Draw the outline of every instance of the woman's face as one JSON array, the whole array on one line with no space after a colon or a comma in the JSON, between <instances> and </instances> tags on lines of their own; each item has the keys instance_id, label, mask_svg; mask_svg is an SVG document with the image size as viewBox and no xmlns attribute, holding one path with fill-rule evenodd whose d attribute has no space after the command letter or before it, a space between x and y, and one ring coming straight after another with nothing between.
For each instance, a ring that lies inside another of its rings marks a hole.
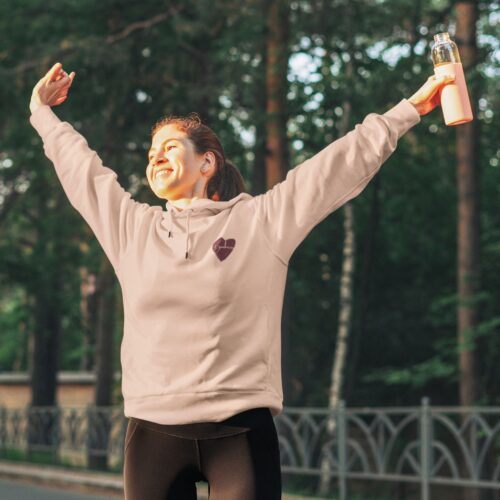
<instances>
[{"instance_id":1,"label":"woman's face","mask_svg":"<svg viewBox=\"0 0 500 500\"><path fill-rule=\"evenodd\" d=\"M148 153L148 163L146 171L146 175L151 188L158 197L170 200L201 198L205 197L204 190L212 169L211 164L213 153L209 152L201 155L197 154L194 148L194 144L189 140L186 133L178 129L175 125L169 124L157 131L153 137L151 147ZM204 173L200 169L203 164L209 167Z\"/></svg>"}]
</instances>

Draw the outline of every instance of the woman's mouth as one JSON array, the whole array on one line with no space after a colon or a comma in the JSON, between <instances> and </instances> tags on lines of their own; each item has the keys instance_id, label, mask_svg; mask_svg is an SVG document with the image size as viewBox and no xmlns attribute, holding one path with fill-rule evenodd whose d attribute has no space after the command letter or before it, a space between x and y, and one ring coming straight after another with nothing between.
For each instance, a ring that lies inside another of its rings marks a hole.
<instances>
[{"instance_id":1,"label":"woman's mouth","mask_svg":"<svg viewBox=\"0 0 500 500\"><path fill-rule=\"evenodd\" d=\"M156 172L154 177L155 181L157 177L165 177L169 175L173 170L174 169L168 168L164 169L162 169Z\"/></svg>"}]
</instances>

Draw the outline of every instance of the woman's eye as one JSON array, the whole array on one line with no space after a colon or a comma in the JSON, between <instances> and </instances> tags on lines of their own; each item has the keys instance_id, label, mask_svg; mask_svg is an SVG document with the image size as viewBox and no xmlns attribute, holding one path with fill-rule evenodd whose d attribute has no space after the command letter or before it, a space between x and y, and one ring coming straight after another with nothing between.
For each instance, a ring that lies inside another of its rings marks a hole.
<instances>
[{"instance_id":1,"label":"woman's eye","mask_svg":"<svg viewBox=\"0 0 500 500\"><path fill-rule=\"evenodd\" d=\"M172 148L177 147L173 145L169 146L167 146L166 151L168 151ZM152 161L154 156L152 154L149 158L148 156L148 160L151 161Z\"/></svg>"}]
</instances>

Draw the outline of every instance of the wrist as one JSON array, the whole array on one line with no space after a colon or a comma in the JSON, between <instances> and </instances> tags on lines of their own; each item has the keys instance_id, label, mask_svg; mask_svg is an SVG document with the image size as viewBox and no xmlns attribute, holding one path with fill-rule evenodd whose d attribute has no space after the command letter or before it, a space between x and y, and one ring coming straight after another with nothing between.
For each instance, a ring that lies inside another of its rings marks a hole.
<instances>
[{"instance_id":1,"label":"wrist","mask_svg":"<svg viewBox=\"0 0 500 500\"><path fill-rule=\"evenodd\" d=\"M411 98L410 98L408 99L407 99L409 103L413 105L413 106L419 114L420 115L422 115L422 107L416 102Z\"/></svg>"},{"instance_id":2,"label":"wrist","mask_svg":"<svg viewBox=\"0 0 500 500\"><path fill-rule=\"evenodd\" d=\"M34 96L31 99L29 107L31 113L35 113L33 112L45 103L41 103L40 99Z\"/></svg>"}]
</instances>

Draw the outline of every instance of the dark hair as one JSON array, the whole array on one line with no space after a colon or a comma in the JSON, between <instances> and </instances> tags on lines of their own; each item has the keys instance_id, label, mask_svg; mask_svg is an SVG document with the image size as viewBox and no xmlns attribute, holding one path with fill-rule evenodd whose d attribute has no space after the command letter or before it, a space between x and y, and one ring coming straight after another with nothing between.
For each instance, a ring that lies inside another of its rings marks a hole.
<instances>
[{"instance_id":1,"label":"dark hair","mask_svg":"<svg viewBox=\"0 0 500 500\"><path fill-rule=\"evenodd\" d=\"M216 172L212 175L207 184L206 190L208 198L218 201L227 201L233 198L245 190L245 183L243 178L236 166L227 160L221 143L217 136L211 128L201 123L201 119L197 113L189 113L186 117L172 116L166 117L157 122L151 129L151 137L153 137L157 131L166 125L174 125L181 131L185 132L188 138L194 145L197 154L202 154L208 151L213 152L215 156L217 165Z\"/></svg>"}]
</instances>

